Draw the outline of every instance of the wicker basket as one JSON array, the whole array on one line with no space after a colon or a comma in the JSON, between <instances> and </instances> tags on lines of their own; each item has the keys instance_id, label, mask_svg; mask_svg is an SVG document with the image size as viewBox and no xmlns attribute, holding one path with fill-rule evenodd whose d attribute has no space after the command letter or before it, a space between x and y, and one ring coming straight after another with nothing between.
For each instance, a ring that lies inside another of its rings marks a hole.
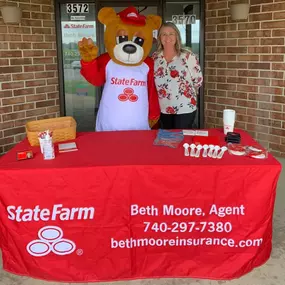
<instances>
[{"instance_id":1,"label":"wicker basket","mask_svg":"<svg viewBox=\"0 0 285 285\"><path fill-rule=\"evenodd\" d=\"M49 130L53 132L53 142L60 142L75 139L76 137L76 122L73 117L66 116L64 117L55 118L40 120L32 121L26 123L26 129L27 137L31 146L39 146L39 142L38 135L39 133L44 131Z\"/></svg>"}]
</instances>

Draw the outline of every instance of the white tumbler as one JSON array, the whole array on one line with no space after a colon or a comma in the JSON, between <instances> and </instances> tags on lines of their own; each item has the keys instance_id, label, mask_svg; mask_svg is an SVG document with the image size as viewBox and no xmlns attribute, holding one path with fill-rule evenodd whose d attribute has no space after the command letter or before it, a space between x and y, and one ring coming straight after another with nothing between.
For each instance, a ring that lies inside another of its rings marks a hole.
<instances>
[{"instance_id":1,"label":"white tumbler","mask_svg":"<svg viewBox=\"0 0 285 285\"><path fill-rule=\"evenodd\" d=\"M223 112L223 122L224 132L225 136L228 132L233 132L234 130L235 118L236 114L235 110L229 109L224 109Z\"/></svg>"}]
</instances>

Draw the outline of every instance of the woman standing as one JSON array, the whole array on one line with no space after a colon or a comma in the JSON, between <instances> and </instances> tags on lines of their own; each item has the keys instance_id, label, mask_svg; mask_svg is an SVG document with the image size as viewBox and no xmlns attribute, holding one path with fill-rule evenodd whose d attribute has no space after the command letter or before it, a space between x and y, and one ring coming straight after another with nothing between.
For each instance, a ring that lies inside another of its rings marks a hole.
<instances>
[{"instance_id":1,"label":"woman standing","mask_svg":"<svg viewBox=\"0 0 285 285\"><path fill-rule=\"evenodd\" d=\"M153 54L154 64L154 74L156 87L158 92L161 115L160 119L161 123L161 128L166 129L191 129L197 112L197 99L198 89L202 86L203 78L198 60L194 53L188 50L182 48L180 32L174 24L170 22L162 24L158 34L158 50Z\"/></svg>"}]
</instances>

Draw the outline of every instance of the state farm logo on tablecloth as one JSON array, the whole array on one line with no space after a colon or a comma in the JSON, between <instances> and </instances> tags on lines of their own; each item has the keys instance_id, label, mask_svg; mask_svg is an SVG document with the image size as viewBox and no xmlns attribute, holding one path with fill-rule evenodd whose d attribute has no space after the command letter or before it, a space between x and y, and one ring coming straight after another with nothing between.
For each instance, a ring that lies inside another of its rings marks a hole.
<instances>
[{"instance_id":1,"label":"state farm logo on tablecloth","mask_svg":"<svg viewBox=\"0 0 285 285\"><path fill-rule=\"evenodd\" d=\"M45 226L39 230L38 235L39 239L34 240L29 243L26 248L29 254L33 256L39 257L40 256L44 256L52 252L57 255L65 255L70 254L75 251L76 247L75 243L73 241L63 238L63 233L62 229L56 226Z\"/></svg>"}]
</instances>

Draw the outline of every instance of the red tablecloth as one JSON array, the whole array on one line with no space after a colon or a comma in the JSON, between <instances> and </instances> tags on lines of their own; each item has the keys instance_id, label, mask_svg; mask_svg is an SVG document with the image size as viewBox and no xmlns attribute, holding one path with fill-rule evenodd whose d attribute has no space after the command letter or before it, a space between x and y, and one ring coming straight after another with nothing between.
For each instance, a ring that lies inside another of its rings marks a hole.
<instances>
[{"instance_id":1,"label":"red tablecloth","mask_svg":"<svg viewBox=\"0 0 285 285\"><path fill-rule=\"evenodd\" d=\"M163 277L191 277L217 279L229 279L241 276L267 260L271 253L272 222L276 185L282 167L271 155L265 160L233 156L227 153L220 159L185 157L183 146L176 149L152 145L157 131L137 131L129 132L79 133L76 141L79 151L56 154L56 160L44 161L38 147L30 148L26 139L0 159L0 243L3 253L3 268L8 271L41 279L72 282L100 281ZM34 159L16 162L16 152L32 148L35 155ZM248 134L241 131L243 144L257 145ZM210 130L210 135L218 135L224 145L222 130ZM191 137L185 137L185 141L190 142Z\"/></svg>"}]
</instances>

